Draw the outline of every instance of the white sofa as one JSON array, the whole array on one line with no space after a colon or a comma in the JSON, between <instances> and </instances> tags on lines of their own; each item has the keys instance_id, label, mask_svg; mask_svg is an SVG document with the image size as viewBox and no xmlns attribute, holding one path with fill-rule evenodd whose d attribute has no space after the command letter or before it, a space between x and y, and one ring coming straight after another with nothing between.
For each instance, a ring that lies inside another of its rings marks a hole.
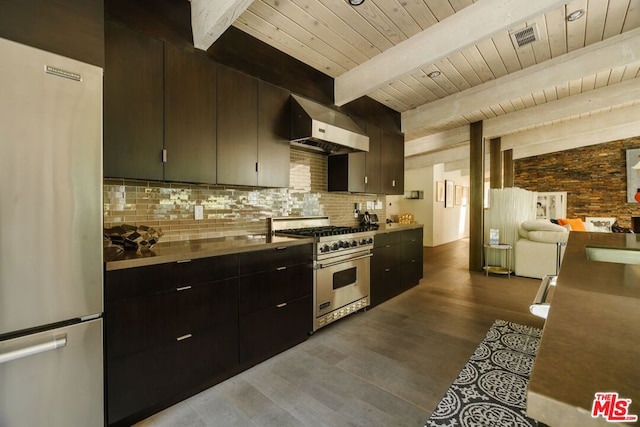
<instances>
[{"instance_id":1,"label":"white sofa","mask_svg":"<svg viewBox=\"0 0 640 427\"><path fill-rule=\"evenodd\" d=\"M558 253L558 243L566 243L569 235L569 230L561 225L554 224L547 220L540 220L536 221L527 221L522 223L519 228L519 238L516 243L514 249L515 261L515 274L519 276L542 279L545 275L553 275L557 274ZM565 245L560 246L560 247L560 258L564 256Z\"/></svg>"}]
</instances>

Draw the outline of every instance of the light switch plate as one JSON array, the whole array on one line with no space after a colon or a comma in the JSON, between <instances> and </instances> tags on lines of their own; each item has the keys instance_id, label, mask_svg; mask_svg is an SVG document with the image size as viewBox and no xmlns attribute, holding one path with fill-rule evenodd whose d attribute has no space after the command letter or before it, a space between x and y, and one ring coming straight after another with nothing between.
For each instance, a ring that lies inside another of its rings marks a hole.
<instances>
[{"instance_id":1,"label":"light switch plate","mask_svg":"<svg viewBox=\"0 0 640 427\"><path fill-rule=\"evenodd\" d=\"M194 208L194 214L195 220L202 220L203 218L203 206L201 205L195 205Z\"/></svg>"}]
</instances>

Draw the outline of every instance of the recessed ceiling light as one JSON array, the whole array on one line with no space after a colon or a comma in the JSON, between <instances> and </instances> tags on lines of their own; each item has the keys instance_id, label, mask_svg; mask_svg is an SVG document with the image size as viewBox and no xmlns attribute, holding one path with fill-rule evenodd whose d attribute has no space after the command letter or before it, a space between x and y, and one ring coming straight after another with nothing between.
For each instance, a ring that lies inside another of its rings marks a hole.
<instances>
[{"instance_id":1,"label":"recessed ceiling light","mask_svg":"<svg viewBox=\"0 0 640 427\"><path fill-rule=\"evenodd\" d=\"M358 6L362 4L366 0L348 0L348 3L352 6Z\"/></svg>"},{"instance_id":2,"label":"recessed ceiling light","mask_svg":"<svg viewBox=\"0 0 640 427\"><path fill-rule=\"evenodd\" d=\"M571 13L567 16L567 20L571 22L572 21L574 21L582 17L585 13L585 12L582 8Z\"/></svg>"},{"instance_id":3,"label":"recessed ceiling light","mask_svg":"<svg viewBox=\"0 0 640 427\"><path fill-rule=\"evenodd\" d=\"M441 72L439 71L433 71L427 74L427 76L431 78L433 78L437 77L441 75Z\"/></svg>"}]
</instances>

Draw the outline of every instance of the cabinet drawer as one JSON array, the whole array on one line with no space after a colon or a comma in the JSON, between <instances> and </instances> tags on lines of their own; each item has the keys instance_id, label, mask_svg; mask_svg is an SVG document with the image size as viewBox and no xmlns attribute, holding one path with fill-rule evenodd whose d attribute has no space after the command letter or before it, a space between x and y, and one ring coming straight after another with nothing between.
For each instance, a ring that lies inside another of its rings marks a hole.
<instances>
[{"instance_id":1,"label":"cabinet drawer","mask_svg":"<svg viewBox=\"0 0 640 427\"><path fill-rule=\"evenodd\" d=\"M225 325L225 330L232 331L237 330L237 322L238 293L237 278L224 281L212 282L180 290L173 290L122 300L111 304L105 314L105 334L107 358L114 358L156 346L173 342L176 338Z\"/></svg>"},{"instance_id":2,"label":"cabinet drawer","mask_svg":"<svg viewBox=\"0 0 640 427\"><path fill-rule=\"evenodd\" d=\"M239 277L239 303L241 315L276 306L312 294L313 282L313 265L308 263L289 267L283 267L279 270L275 270Z\"/></svg>"},{"instance_id":3,"label":"cabinet drawer","mask_svg":"<svg viewBox=\"0 0 640 427\"><path fill-rule=\"evenodd\" d=\"M240 317L240 362L252 364L258 363L303 341L307 339L309 333L312 329L313 307L311 295L288 303L282 307L274 307L245 315Z\"/></svg>"},{"instance_id":4,"label":"cabinet drawer","mask_svg":"<svg viewBox=\"0 0 640 427\"><path fill-rule=\"evenodd\" d=\"M213 333L195 334L189 338L162 346L107 361L106 377L107 385L107 416L109 425L120 422L124 425L131 425L131 421L141 418L158 409L158 405L166 405L167 400L178 399L185 393L206 385L214 377L215 373L232 368L238 364L237 338L227 341Z\"/></svg>"},{"instance_id":5,"label":"cabinet drawer","mask_svg":"<svg viewBox=\"0 0 640 427\"><path fill-rule=\"evenodd\" d=\"M383 247L401 242L401 232L390 232L378 234L375 235L374 240L374 248Z\"/></svg>"},{"instance_id":6,"label":"cabinet drawer","mask_svg":"<svg viewBox=\"0 0 640 427\"><path fill-rule=\"evenodd\" d=\"M415 242L406 242L402 244L401 251L401 257L403 262L414 261L418 261L422 262L422 258L423 250L422 241Z\"/></svg>"},{"instance_id":7,"label":"cabinet drawer","mask_svg":"<svg viewBox=\"0 0 640 427\"><path fill-rule=\"evenodd\" d=\"M303 244L305 245L284 246L270 249L248 252L239 254L239 274L244 275L264 271L272 270L280 267L313 262L313 249L312 244Z\"/></svg>"},{"instance_id":8,"label":"cabinet drawer","mask_svg":"<svg viewBox=\"0 0 640 427\"><path fill-rule=\"evenodd\" d=\"M237 276L238 264L238 254L203 258L178 262L116 270L105 272L105 304L127 298L189 286L201 283L225 279Z\"/></svg>"},{"instance_id":9,"label":"cabinet drawer","mask_svg":"<svg viewBox=\"0 0 640 427\"><path fill-rule=\"evenodd\" d=\"M419 242L421 246L422 245L423 235L423 230L420 228L415 228L417 229L406 230L401 233L401 238L403 242Z\"/></svg>"}]
</instances>

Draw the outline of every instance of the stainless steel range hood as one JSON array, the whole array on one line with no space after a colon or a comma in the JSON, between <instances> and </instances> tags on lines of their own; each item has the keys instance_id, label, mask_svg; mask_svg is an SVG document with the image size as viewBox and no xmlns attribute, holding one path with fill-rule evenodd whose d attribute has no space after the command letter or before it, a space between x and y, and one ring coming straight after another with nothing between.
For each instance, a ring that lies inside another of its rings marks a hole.
<instances>
[{"instance_id":1,"label":"stainless steel range hood","mask_svg":"<svg viewBox=\"0 0 640 427\"><path fill-rule=\"evenodd\" d=\"M291 134L291 141L292 145L333 154L360 151L369 151L369 138L359 126L345 114L339 112L317 103L291 94L292 113Z\"/></svg>"}]
</instances>

